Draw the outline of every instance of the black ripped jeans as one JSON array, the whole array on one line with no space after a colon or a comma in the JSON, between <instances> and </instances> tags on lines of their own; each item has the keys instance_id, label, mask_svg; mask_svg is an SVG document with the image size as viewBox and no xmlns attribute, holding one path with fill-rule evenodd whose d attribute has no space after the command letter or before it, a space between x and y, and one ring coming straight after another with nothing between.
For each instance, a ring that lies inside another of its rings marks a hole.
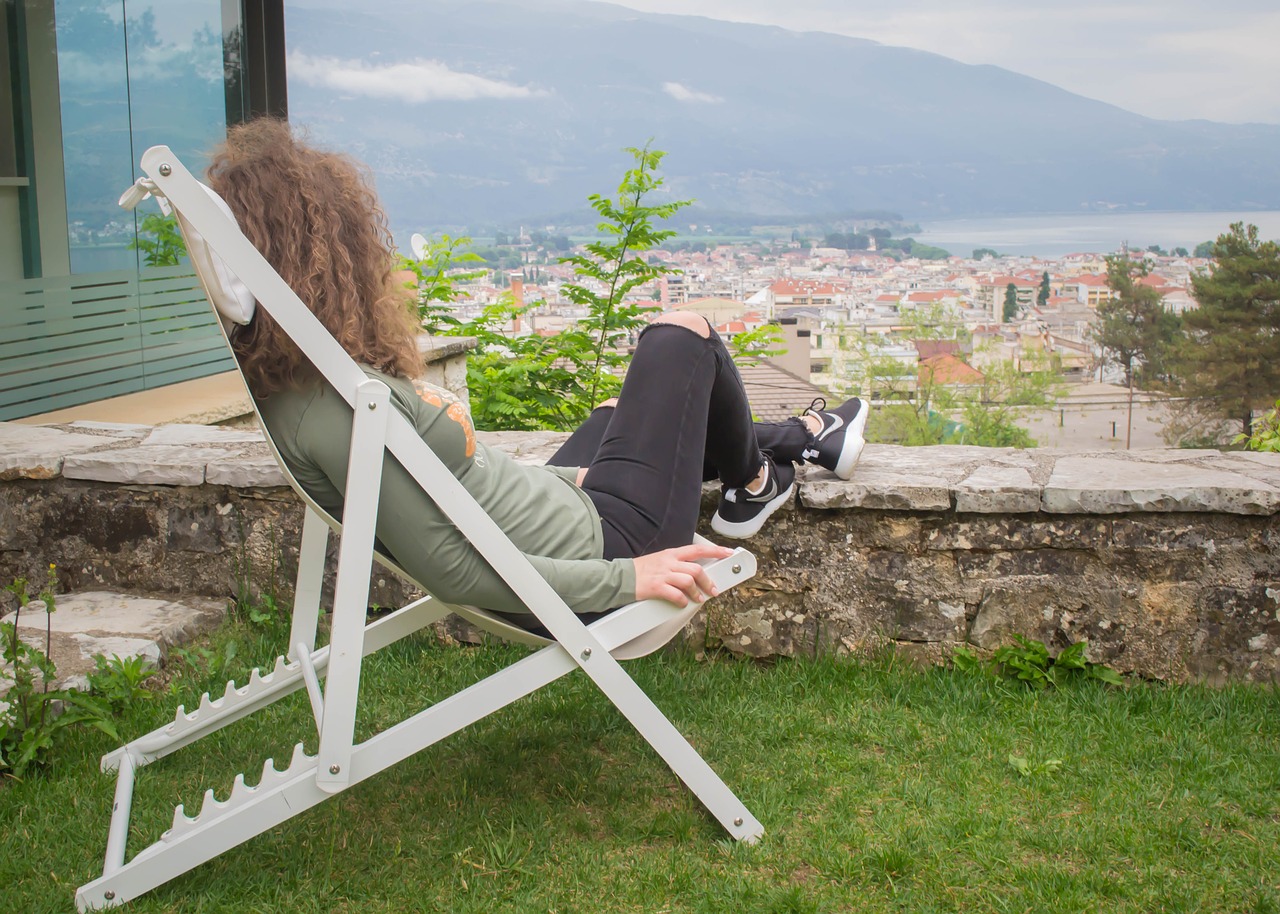
<instances>
[{"instance_id":1,"label":"black ripped jeans","mask_svg":"<svg viewBox=\"0 0 1280 914\"><path fill-rule=\"evenodd\" d=\"M713 328L706 339L685 326L656 322L642 331L615 408L597 408L549 461L550 465L588 467L582 486L602 517L605 559L634 557L691 543L699 514L702 481L719 478L727 486L744 486L758 475L764 451L776 461L798 462L813 436L798 417L779 423L754 423L743 383L726 347Z\"/></svg>"}]
</instances>

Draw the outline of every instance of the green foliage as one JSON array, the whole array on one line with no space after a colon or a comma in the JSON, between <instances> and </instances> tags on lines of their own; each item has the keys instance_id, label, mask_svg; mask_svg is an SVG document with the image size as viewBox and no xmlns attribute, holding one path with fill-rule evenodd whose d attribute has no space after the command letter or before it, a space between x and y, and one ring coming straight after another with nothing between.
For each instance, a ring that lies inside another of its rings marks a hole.
<instances>
[{"instance_id":1,"label":"green foliage","mask_svg":"<svg viewBox=\"0 0 1280 914\"><path fill-rule=\"evenodd\" d=\"M1243 443L1248 450L1267 452L1280 452L1280 400L1277 400L1274 408L1268 411L1255 421L1250 435L1241 434L1236 436L1234 443L1239 444Z\"/></svg>"},{"instance_id":2,"label":"green foliage","mask_svg":"<svg viewBox=\"0 0 1280 914\"><path fill-rule=\"evenodd\" d=\"M1200 258L1209 258L1214 256L1215 244L1217 243L1213 241L1205 241L1196 245L1193 251L1193 256Z\"/></svg>"},{"instance_id":3,"label":"green foliage","mask_svg":"<svg viewBox=\"0 0 1280 914\"><path fill-rule=\"evenodd\" d=\"M137 237L128 244L128 249L142 251L144 265L152 267L178 265L183 257L187 254L186 248L175 217L151 213L142 218L139 224Z\"/></svg>"},{"instance_id":4,"label":"green foliage","mask_svg":"<svg viewBox=\"0 0 1280 914\"><path fill-rule=\"evenodd\" d=\"M989 248L983 247L972 250L971 259L980 261L986 257L995 259L1000 256L996 250Z\"/></svg>"},{"instance_id":5,"label":"green foliage","mask_svg":"<svg viewBox=\"0 0 1280 914\"><path fill-rule=\"evenodd\" d=\"M1050 655L1044 642L1015 635L1015 643L996 648L990 660L984 660L972 650L958 646L952 654L953 667L963 672L986 675L1005 680L1021 682L1032 688L1041 689L1063 684L1068 679L1097 680L1111 685L1122 686L1125 682L1118 673L1105 665L1086 660L1087 640L1078 641L1063 650L1055 657Z\"/></svg>"},{"instance_id":6,"label":"green foliage","mask_svg":"<svg viewBox=\"0 0 1280 914\"><path fill-rule=\"evenodd\" d=\"M645 324L644 316L658 308L625 301L638 287L678 270L651 262L643 255L676 234L656 226L690 201L650 202L664 184L657 171L665 153L647 148L628 148L635 165L626 171L614 198L595 193L587 199L601 220L597 227L604 237L586 244L582 252L559 259L573 266L577 281L561 288L572 303L586 310L586 317L568 329L547 338L518 330L538 303L517 306L510 294L485 307L475 319L458 320L447 313L460 292L456 284L476 277L464 269L479 259L460 252L470 239L445 237L428 245L423 261L405 263L417 275L420 314L433 331L476 338L478 347L468 358L468 386L475 427L486 430L574 429L600 401L616 395L621 385L617 372L627 361L626 345Z\"/></svg>"},{"instance_id":7,"label":"green foliage","mask_svg":"<svg viewBox=\"0 0 1280 914\"><path fill-rule=\"evenodd\" d=\"M77 691L49 688L57 675L55 665L48 655L52 631L46 627L45 650L27 644L18 636L21 611L34 601L42 603L41 609L49 616L56 610L57 577L55 565L50 564L46 583L35 601L30 597L28 580L19 578L5 588L16 597L19 605L14 621L0 624L0 657L8 667L12 685L0 704L0 773L8 772L14 777L23 779L29 771L50 765L56 749L72 728L84 724L118 738L110 719L108 706L98 698Z\"/></svg>"},{"instance_id":8,"label":"green foliage","mask_svg":"<svg viewBox=\"0 0 1280 914\"><path fill-rule=\"evenodd\" d=\"M985 364L980 378L969 384L957 385L943 383L927 368L917 370L886 354L863 336L843 337L832 370L847 387L838 391L882 402L868 431L868 440L912 446L954 444L999 447L1034 447L1036 441L1018 425L1019 410L1048 405L1056 395L1060 378L1051 360L1042 352L1031 350L1022 354L1019 364L1007 360ZM965 345L970 338L955 318L938 308L902 315L908 326L901 341L921 339L954 339Z\"/></svg>"},{"instance_id":9,"label":"green foliage","mask_svg":"<svg viewBox=\"0 0 1280 914\"><path fill-rule=\"evenodd\" d=\"M98 654L95 659L95 671L88 675L90 694L98 697L105 701L113 715L119 716L138 702L151 700L155 694L144 687L144 683L156 673L144 657L121 658L117 655L108 658Z\"/></svg>"},{"instance_id":10,"label":"green foliage","mask_svg":"<svg viewBox=\"0 0 1280 914\"><path fill-rule=\"evenodd\" d=\"M735 361L740 365L754 364L764 360L785 354L788 350L782 346L784 339L780 328L777 324L765 323L755 328L735 335L729 339L728 346Z\"/></svg>"},{"instance_id":11,"label":"green foliage","mask_svg":"<svg viewBox=\"0 0 1280 914\"><path fill-rule=\"evenodd\" d=\"M415 278L413 286L416 297L416 307L424 329L431 334L446 332L457 326L458 322L452 315L452 309L461 295L459 284L485 276L485 270L477 268L484 260L474 252L468 249L472 239L464 236L456 238L443 233L439 238L426 240L421 258L400 257L399 268L412 272Z\"/></svg>"},{"instance_id":12,"label":"green foliage","mask_svg":"<svg viewBox=\"0 0 1280 914\"><path fill-rule=\"evenodd\" d=\"M1002 312L1002 322L1009 322L1013 320L1018 316L1020 309L1017 293L1017 288L1015 284L1009 283L1006 287Z\"/></svg>"},{"instance_id":13,"label":"green foliage","mask_svg":"<svg viewBox=\"0 0 1280 914\"><path fill-rule=\"evenodd\" d=\"M643 315L658 309L623 302L636 287L677 271L639 256L677 234L674 230L656 228L655 221L665 220L693 201L683 200L651 204L650 198L665 182L656 174L665 152L644 148L628 147L636 165L626 171L615 198L593 193L587 200L602 220L596 226L606 237L586 244L584 252L561 258L561 263L571 264L580 282L567 284L561 289L571 302L588 310L588 317L579 324L580 329L592 335L596 343L595 364L591 376L590 401L600 400L599 393L611 369L625 364L626 356L617 347L644 325Z\"/></svg>"},{"instance_id":14,"label":"green foliage","mask_svg":"<svg viewBox=\"0 0 1280 914\"><path fill-rule=\"evenodd\" d=\"M426 241L420 259L402 259L402 266L414 273L418 312L426 329L433 334L474 337L478 347L468 356L468 385L472 417L478 429L495 430L567 429L576 425L575 418L590 411L589 388L582 382L594 361L592 339L578 328L548 338L516 330L538 302L518 307L509 292L485 307L476 318L462 320L454 316L453 308L462 295L461 284L482 277L485 271L471 268L484 261L469 249L470 238L445 235Z\"/></svg>"},{"instance_id":15,"label":"green foliage","mask_svg":"<svg viewBox=\"0 0 1280 914\"><path fill-rule=\"evenodd\" d=\"M835 232L826 234L820 246L845 250L867 250L870 244L871 235L854 232L846 233Z\"/></svg>"},{"instance_id":16,"label":"green foliage","mask_svg":"<svg viewBox=\"0 0 1280 914\"><path fill-rule=\"evenodd\" d=\"M886 239L878 243L878 249L885 251L899 250L909 257L925 260L943 260L951 257L950 252L942 248L918 242L912 238L908 237L900 239Z\"/></svg>"},{"instance_id":17,"label":"green foliage","mask_svg":"<svg viewBox=\"0 0 1280 914\"><path fill-rule=\"evenodd\" d=\"M1063 764L1062 759L1052 758L1038 762L1034 762L1024 757L1010 754L1007 760L1009 765L1019 774L1025 778L1033 778L1052 774L1060 770Z\"/></svg>"},{"instance_id":18,"label":"green foliage","mask_svg":"<svg viewBox=\"0 0 1280 914\"><path fill-rule=\"evenodd\" d=\"M1042 274L1041 281L1037 294L1037 302L1038 306L1043 308L1046 304L1051 294L1050 275L1045 270Z\"/></svg>"},{"instance_id":19,"label":"green foliage","mask_svg":"<svg viewBox=\"0 0 1280 914\"><path fill-rule=\"evenodd\" d=\"M230 679L239 650L239 641L230 638L217 650L198 645L174 648L169 652L169 661L177 666L183 676L193 681L198 689L218 685Z\"/></svg>"},{"instance_id":20,"label":"green foliage","mask_svg":"<svg viewBox=\"0 0 1280 914\"><path fill-rule=\"evenodd\" d=\"M616 394L621 382L610 371L601 376L597 367L597 340L580 324L551 336L516 332L514 325L538 304L517 307L509 294L483 309L477 318L460 322L448 332L475 338L478 346L468 357L468 385L471 414L477 428L487 430L574 429L599 401ZM613 364L611 352L604 362Z\"/></svg>"},{"instance_id":21,"label":"green foliage","mask_svg":"<svg viewBox=\"0 0 1280 914\"><path fill-rule=\"evenodd\" d=\"M1005 360L984 365L982 380L976 388L954 388L935 384L930 397L938 409L960 417L961 427L950 432L942 443L1000 447L1035 447L1036 441L1016 423L1019 411L1031 407L1046 407L1055 399L1061 378L1051 360L1042 352L1030 350L1023 353L1019 363Z\"/></svg>"},{"instance_id":22,"label":"green foliage","mask_svg":"<svg viewBox=\"0 0 1280 914\"><path fill-rule=\"evenodd\" d=\"M1198 412L1221 420L1238 422L1243 436L1252 437L1252 412L1269 406L1280 391L1280 243L1259 240L1257 226L1235 223L1214 245L1215 269L1192 278L1192 292L1200 308L1186 312L1182 320L1187 331L1172 351L1170 372L1174 391L1194 404Z\"/></svg>"},{"instance_id":23,"label":"green foliage","mask_svg":"<svg viewBox=\"0 0 1280 914\"><path fill-rule=\"evenodd\" d=\"M1150 387L1168 378L1170 354L1180 332L1181 323L1178 317L1164 308L1159 291L1138 281L1149 274L1149 265L1144 261L1134 261L1126 256L1114 255L1106 257L1108 286L1115 292L1115 297L1099 304L1092 338L1102 351L1104 361L1117 365L1125 372L1125 383L1141 387Z\"/></svg>"}]
</instances>

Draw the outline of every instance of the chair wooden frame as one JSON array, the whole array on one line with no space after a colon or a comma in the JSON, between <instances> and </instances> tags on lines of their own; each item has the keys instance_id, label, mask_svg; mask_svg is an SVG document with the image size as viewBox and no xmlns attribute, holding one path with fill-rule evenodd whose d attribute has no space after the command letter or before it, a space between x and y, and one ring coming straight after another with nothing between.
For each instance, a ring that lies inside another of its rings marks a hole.
<instances>
[{"instance_id":1,"label":"chair wooden frame","mask_svg":"<svg viewBox=\"0 0 1280 914\"><path fill-rule=\"evenodd\" d=\"M173 721L103 757L101 768L118 772L102 876L80 887L75 900L80 911L120 905L391 766L575 669L581 669L622 713L735 840L754 842L764 833L760 823L623 669L617 660L643 655L673 637L697 610L657 600L639 601L585 626L389 402L387 385L366 376L167 147L155 146L142 156L143 177L120 201L130 209L150 194L177 213L183 233L198 232L354 410L343 522L339 524L309 498L289 472L267 433L267 440L289 482L306 504L288 653L266 675L255 669L244 686L229 681L221 698L205 695L195 712L179 707ZM554 640L543 639L482 610L448 605L427 596L366 625L370 571L375 559L404 575L390 560L375 553L375 527L383 458L389 451L517 594ZM199 813L191 818L177 805L172 826L159 840L125 861L135 771L304 687L309 695L318 734L317 755L307 755L300 740L283 770L267 759L255 786L237 774L226 801L207 790ZM453 612L502 637L541 648L502 670L361 742L353 741L362 658ZM327 540L331 530L340 538L329 646L315 648ZM722 591L750 578L757 570L753 555L739 548L728 558L706 563L708 574ZM196 269L213 302L219 278Z\"/></svg>"}]
</instances>

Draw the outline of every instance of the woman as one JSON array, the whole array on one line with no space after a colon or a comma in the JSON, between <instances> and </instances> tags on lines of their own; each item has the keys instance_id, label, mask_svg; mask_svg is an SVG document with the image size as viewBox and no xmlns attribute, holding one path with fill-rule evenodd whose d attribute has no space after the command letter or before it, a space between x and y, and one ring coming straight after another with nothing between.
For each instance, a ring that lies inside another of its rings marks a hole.
<instances>
[{"instance_id":1,"label":"woman","mask_svg":"<svg viewBox=\"0 0 1280 914\"><path fill-rule=\"evenodd\" d=\"M857 400L773 425L754 425L742 383L722 342L704 319L691 314L663 314L642 332L619 398L595 410L546 468L521 465L477 440L466 408L447 392L414 378L423 370L404 288L392 277L393 249L386 218L361 168L345 156L316 150L295 138L284 122L264 118L235 128L210 162L208 181L230 206L245 234L367 374L388 384L394 404L471 494L577 613L599 612L640 599L659 597L681 606L716 594L698 560L731 554L719 545L692 545L704 476L722 479L723 497L711 526L726 537L752 536L794 490L795 463L808 459L848 477L861 450L866 411ZM233 332L232 345L264 419L290 470L319 505L340 517L351 433L351 411L261 308L251 322ZM440 599L510 613L529 611L399 464L386 460L376 530L381 547Z\"/></svg>"}]
</instances>

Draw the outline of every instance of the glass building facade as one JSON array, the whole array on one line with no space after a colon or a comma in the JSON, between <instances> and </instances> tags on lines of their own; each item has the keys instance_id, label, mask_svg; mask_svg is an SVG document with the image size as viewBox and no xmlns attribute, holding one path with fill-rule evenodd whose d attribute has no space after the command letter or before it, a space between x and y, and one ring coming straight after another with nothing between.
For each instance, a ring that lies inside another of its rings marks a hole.
<instances>
[{"instance_id":1,"label":"glass building facade","mask_svg":"<svg viewBox=\"0 0 1280 914\"><path fill-rule=\"evenodd\" d=\"M261 113L285 114L283 4L261 0L1 0L4 9L0 75L0 299L0 419L11 419L210 374L230 367L229 358L194 276L184 262L157 265L149 217L159 213L151 200L132 213L118 207L119 194L138 176L137 163L148 146L165 143L196 173L204 168L210 150L224 137L227 125Z\"/></svg>"}]
</instances>

